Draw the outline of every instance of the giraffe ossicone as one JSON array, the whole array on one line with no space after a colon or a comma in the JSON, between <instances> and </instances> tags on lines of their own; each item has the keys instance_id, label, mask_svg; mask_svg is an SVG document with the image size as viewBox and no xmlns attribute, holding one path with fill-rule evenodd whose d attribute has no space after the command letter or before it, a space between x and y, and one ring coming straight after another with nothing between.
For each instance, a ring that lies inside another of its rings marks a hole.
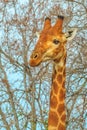
<instances>
[{"instance_id":1,"label":"giraffe ossicone","mask_svg":"<svg viewBox=\"0 0 87 130\"><path fill-rule=\"evenodd\" d=\"M64 34L62 30L64 17L62 16L58 16L58 19L53 27L51 24L51 20L50 18L46 18L44 24L43 30L40 33L40 35L36 45L33 52L32 52L29 63L32 67L37 66L42 62L50 60L55 61L53 62L54 66L53 69L52 84L50 96L50 106L49 111L48 126L48 130L66 130L66 117L65 100L65 92L66 94L65 85L65 81L66 73L65 75L66 65L66 44L68 40L70 40L69 41L73 39L76 33L77 29L72 29L70 32L70 30L65 33Z\"/></svg>"}]
</instances>

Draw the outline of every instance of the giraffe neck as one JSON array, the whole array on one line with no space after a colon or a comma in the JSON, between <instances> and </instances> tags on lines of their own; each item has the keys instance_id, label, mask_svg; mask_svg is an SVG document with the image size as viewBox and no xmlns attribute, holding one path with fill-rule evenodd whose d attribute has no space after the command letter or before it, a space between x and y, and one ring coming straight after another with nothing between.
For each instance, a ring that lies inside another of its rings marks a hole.
<instances>
[{"instance_id":1,"label":"giraffe neck","mask_svg":"<svg viewBox=\"0 0 87 130\"><path fill-rule=\"evenodd\" d=\"M50 97L50 109L49 113L48 126L48 130L66 130L66 122L65 124L66 120L66 116L65 103L65 66L66 58L64 59L64 58L59 61L55 61L54 69L53 74L52 85Z\"/></svg>"}]
</instances>

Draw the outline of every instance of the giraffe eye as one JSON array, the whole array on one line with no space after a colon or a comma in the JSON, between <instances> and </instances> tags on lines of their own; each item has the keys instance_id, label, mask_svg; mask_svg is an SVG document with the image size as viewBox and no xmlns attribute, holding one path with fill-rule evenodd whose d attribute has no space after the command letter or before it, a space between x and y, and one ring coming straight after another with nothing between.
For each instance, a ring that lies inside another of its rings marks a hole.
<instances>
[{"instance_id":1,"label":"giraffe eye","mask_svg":"<svg viewBox=\"0 0 87 130\"><path fill-rule=\"evenodd\" d=\"M54 44L58 44L59 42L59 40L55 39L53 41Z\"/></svg>"}]
</instances>

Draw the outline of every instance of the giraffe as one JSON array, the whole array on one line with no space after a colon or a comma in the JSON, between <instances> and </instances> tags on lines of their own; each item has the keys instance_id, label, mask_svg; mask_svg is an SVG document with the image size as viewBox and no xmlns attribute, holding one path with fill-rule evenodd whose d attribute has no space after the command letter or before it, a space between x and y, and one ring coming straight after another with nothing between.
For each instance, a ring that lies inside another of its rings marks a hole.
<instances>
[{"instance_id":1,"label":"giraffe","mask_svg":"<svg viewBox=\"0 0 87 130\"><path fill-rule=\"evenodd\" d=\"M51 19L47 17L45 20L43 30L39 33L39 37L36 45L30 57L29 64L33 67L37 66L42 62L50 60L54 61L53 62L53 68L52 83L50 95L50 106L49 110L48 125L48 130L66 130L66 115L65 100L65 96L66 92L65 87L65 81L66 73L65 75L66 67L66 45L67 41L69 41L73 39L76 34L77 30L76 28L70 30L65 33L62 32L62 28L64 19L64 16L61 16L59 15L57 20L55 24L55 25L52 26L51 23Z\"/></svg>"}]
</instances>

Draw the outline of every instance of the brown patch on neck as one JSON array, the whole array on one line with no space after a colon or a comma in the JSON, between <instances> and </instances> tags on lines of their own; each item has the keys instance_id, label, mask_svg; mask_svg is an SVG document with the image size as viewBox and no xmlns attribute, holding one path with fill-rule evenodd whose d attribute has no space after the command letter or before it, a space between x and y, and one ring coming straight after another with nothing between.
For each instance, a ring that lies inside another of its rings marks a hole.
<instances>
[{"instance_id":1,"label":"brown patch on neck","mask_svg":"<svg viewBox=\"0 0 87 130\"><path fill-rule=\"evenodd\" d=\"M57 111L59 115L63 115L62 114L65 110L64 102L63 104L59 104Z\"/></svg>"},{"instance_id":2,"label":"brown patch on neck","mask_svg":"<svg viewBox=\"0 0 87 130\"><path fill-rule=\"evenodd\" d=\"M61 74L58 74L57 79L58 84L62 84L62 78L63 78Z\"/></svg>"},{"instance_id":3,"label":"brown patch on neck","mask_svg":"<svg viewBox=\"0 0 87 130\"><path fill-rule=\"evenodd\" d=\"M49 115L48 126L55 126L56 127L58 123L59 119L57 115L58 114L52 111L50 111Z\"/></svg>"},{"instance_id":4,"label":"brown patch on neck","mask_svg":"<svg viewBox=\"0 0 87 130\"><path fill-rule=\"evenodd\" d=\"M51 108L56 108L58 103L56 96L54 94L50 96L50 104Z\"/></svg>"},{"instance_id":5,"label":"brown patch on neck","mask_svg":"<svg viewBox=\"0 0 87 130\"><path fill-rule=\"evenodd\" d=\"M60 89L59 94L59 101L61 101L62 102L65 98L65 89Z\"/></svg>"},{"instance_id":6,"label":"brown patch on neck","mask_svg":"<svg viewBox=\"0 0 87 130\"><path fill-rule=\"evenodd\" d=\"M54 93L57 94L58 94L59 87L58 86L57 82L55 81L53 81L53 85L52 88Z\"/></svg>"},{"instance_id":7,"label":"brown patch on neck","mask_svg":"<svg viewBox=\"0 0 87 130\"><path fill-rule=\"evenodd\" d=\"M66 130L65 126L61 123L60 123L58 127L58 130Z\"/></svg>"},{"instance_id":8,"label":"brown patch on neck","mask_svg":"<svg viewBox=\"0 0 87 130\"><path fill-rule=\"evenodd\" d=\"M62 123L63 122L66 122L66 117L65 113L64 113L61 118Z\"/></svg>"}]
</instances>

